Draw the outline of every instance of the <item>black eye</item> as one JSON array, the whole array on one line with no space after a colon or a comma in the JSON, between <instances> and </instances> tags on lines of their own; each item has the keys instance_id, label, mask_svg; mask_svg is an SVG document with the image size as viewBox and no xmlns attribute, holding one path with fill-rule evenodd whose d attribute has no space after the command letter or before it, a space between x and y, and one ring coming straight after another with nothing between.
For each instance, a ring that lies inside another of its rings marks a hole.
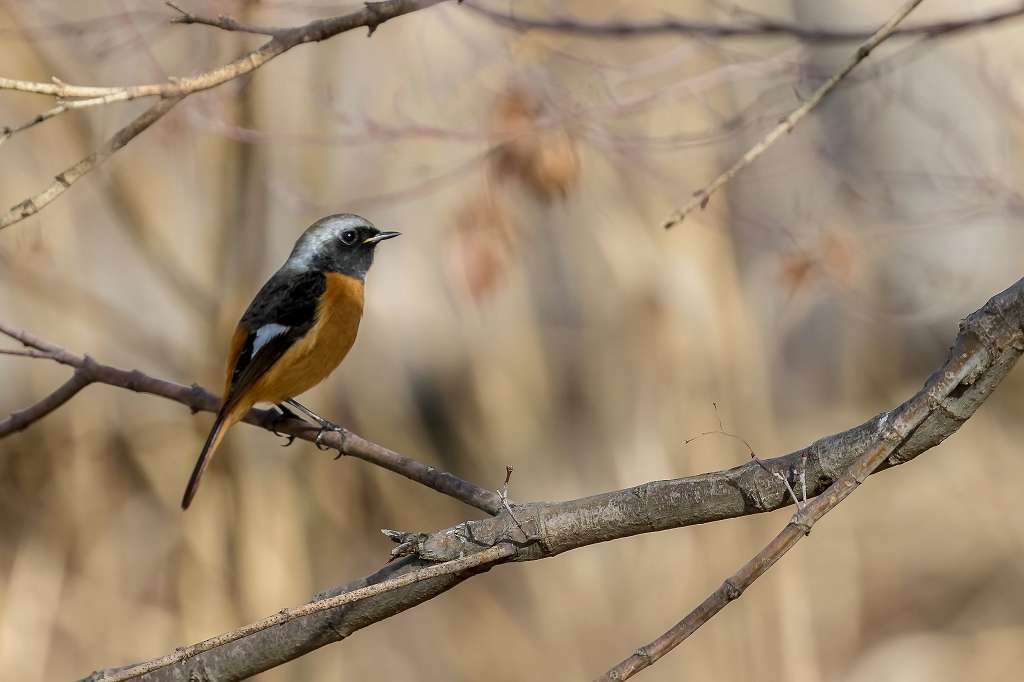
<instances>
[{"instance_id":1,"label":"black eye","mask_svg":"<svg viewBox=\"0 0 1024 682\"><path fill-rule=\"evenodd\" d=\"M347 230L342 233L341 238L342 243L348 246L354 245L358 238L358 233L354 230Z\"/></svg>"}]
</instances>

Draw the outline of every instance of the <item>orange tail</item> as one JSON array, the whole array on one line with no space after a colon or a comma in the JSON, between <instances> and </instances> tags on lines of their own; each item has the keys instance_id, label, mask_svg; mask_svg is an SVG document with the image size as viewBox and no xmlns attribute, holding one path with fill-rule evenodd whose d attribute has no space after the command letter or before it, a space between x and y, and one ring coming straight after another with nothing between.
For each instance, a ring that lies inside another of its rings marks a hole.
<instances>
[{"instance_id":1,"label":"orange tail","mask_svg":"<svg viewBox=\"0 0 1024 682\"><path fill-rule=\"evenodd\" d=\"M222 441L227 432L249 408L235 404L229 408L225 406L219 411L199 457L193 470L182 499L181 506L183 510L189 507L197 491L200 480L206 468Z\"/></svg>"}]
</instances>

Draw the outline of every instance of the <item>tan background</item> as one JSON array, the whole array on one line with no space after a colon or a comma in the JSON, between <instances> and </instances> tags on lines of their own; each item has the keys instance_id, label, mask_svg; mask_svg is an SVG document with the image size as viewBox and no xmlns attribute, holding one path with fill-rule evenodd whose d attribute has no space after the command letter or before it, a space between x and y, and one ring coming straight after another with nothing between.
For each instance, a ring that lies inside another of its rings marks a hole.
<instances>
[{"instance_id":1,"label":"tan background","mask_svg":"<svg viewBox=\"0 0 1024 682\"><path fill-rule=\"evenodd\" d=\"M769 457L857 423L907 397L939 363L959 318L1022 275L1024 244L1019 218L1020 22L936 43L899 44L872 57L838 96L712 202L709 210L666 234L660 221L818 84L853 47L815 49L788 41L588 40L504 31L452 3L385 24L369 41L362 30L293 51L245 79L193 97L37 217L0 232L0 317L109 364L217 388L230 327L305 226L327 212L354 211L405 235L383 246L371 276L361 337L342 369L303 400L371 439L495 489L513 463L513 498L567 498L739 464L747 454L729 439L684 440L723 422ZM232 432L188 514L177 508L184 483L211 420L167 401L94 385L46 421L0 442L0 669L6 679L50 681L147 658L273 613L380 566L389 548L377 529L430 530L473 516L473 510L357 460L334 460L304 442L282 450L272 435L244 426ZM1024 664L1024 526L1020 512L1023 381L1019 370L953 439L916 462L873 479L740 600L648 673L645 680L1007 680ZM267 680L382 679L392 680L585 679L602 671L675 621L774 534L788 516L780 513L618 541L533 564L501 567L440 598L260 677ZM90 84L150 82L215 66L260 40L201 27L168 26L163 3L122 0L76 2L0 1L0 72L8 77ZM94 147L145 105L136 103L68 115L13 138L0 149L0 201L12 206ZM560 3L516 3L537 14L655 18L665 12L728 21L722 5L699 3ZM63 381L68 371L41 361L0 357L0 414L31 404ZM813 25L875 26L891 11L890 3L775 2L758 8ZM182 2L193 11L288 25L338 10L333 3ZM50 104L41 97L8 93L0 97L0 124L21 123ZM922 21L996 6L935 1L913 18Z\"/></svg>"}]
</instances>

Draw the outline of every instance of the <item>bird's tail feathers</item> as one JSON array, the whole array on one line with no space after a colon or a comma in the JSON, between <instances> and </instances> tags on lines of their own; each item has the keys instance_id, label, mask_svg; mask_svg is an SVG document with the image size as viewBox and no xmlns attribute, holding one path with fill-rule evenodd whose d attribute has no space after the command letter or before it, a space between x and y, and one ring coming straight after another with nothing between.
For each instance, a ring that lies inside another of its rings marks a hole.
<instances>
[{"instance_id":1,"label":"bird's tail feathers","mask_svg":"<svg viewBox=\"0 0 1024 682\"><path fill-rule=\"evenodd\" d=\"M239 420L240 416L246 412L247 408L239 409L240 405L224 405L218 413L188 482L181 504L183 510L189 507L197 491L202 476L207 466L230 428Z\"/></svg>"}]
</instances>

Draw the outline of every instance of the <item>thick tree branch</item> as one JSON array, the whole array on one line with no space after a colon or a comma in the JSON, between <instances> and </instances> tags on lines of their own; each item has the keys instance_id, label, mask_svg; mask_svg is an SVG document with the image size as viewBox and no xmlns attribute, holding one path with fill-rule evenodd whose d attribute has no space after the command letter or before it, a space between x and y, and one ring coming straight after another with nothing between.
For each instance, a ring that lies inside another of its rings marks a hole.
<instances>
[{"instance_id":1,"label":"thick tree branch","mask_svg":"<svg viewBox=\"0 0 1024 682\"><path fill-rule=\"evenodd\" d=\"M167 667L202 653L274 627L314 614L396 590L428 579L459 574L471 570L489 566L508 558L516 552L511 544L499 544L479 553L401 574L383 581L315 600L301 606L283 610L274 615L225 634L220 635L188 647L178 649L172 654L132 666L110 671L99 671L86 679L92 682L124 682L152 671Z\"/></svg>"},{"instance_id":2,"label":"thick tree branch","mask_svg":"<svg viewBox=\"0 0 1024 682\"><path fill-rule=\"evenodd\" d=\"M519 30L543 30L599 38L621 38L641 36L676 35L699 37L711 39L790 37L807 42L818 43L863 41L872 35L872 30L816 28L754 14L745 10L741 12L747 17L739 23L722 23L673 18L634 22L629 20L599 22L570 17L539 18L499 12L480 3L465 1L462 5L498 24ZM970 18L945 20L897 29L894 33L894 37L937 37L989 26L1024 16L1024 3L1018 3L1004 10Z\"/></svg>"},{"instance_id":3,"label":"thick tree branch","mask_svg":"<svg viewBox=\"0 0 1024 682\"><path fill-rule=\"evenodd\" d=\"M451 561L511 543L517 551L508 560L528 561L551 557L579 547L640 534L775 510L792 503L789 491L775 474L781 474L793 485L806 478L808 496L816 496L834 486L828 495L847 495L878 460L885 459L876 471L909 461L954 433L992 393L1024 352L1024 278L964 320L947 361L912 399L847 431L821 439L788 455L687 478L655 482L575 500L512 505L516 519L506 512L490 518L469 521L432 533L389 533L402 557L370 576L328 593L339 594L417 570L432 563ZM240 679L291 660L441 594L468 577L466 573L444 575L272 627L147 674L146 680L189 680L193 674L205 679ZM800 534L818 517L806 510L834 506L829 497L815 507L808 506L786 532ZM770 565L757 563L750 575L759 574ZM769 555L779 552L779 542L772 544ZM728 587L723 596L736 596L736 590ZM843 474L856 463L849 477ZM729 583L741 590L743 583Z\"/></svg>"},{"instance_id":4,"label":"thick tree branch","mask_svg":"<svg viewBox=\"0 0 1024 682\"><path fill-rule=\"evenodd\" d=\"M315 20L303 25L286 29L274 29L270 40L236 60L195 76L170 78L167 82L126 86L84 86L67 84L55 78L51 83L28 81L0 77L0 89L48 95L61 99L57 106L46 111L24 125L0 129L0 143L16 132L40 123L68 110L158 96L160 101L115 134L103 147L58 175L52 185L42 192L21 202L0 217L0 230L36 213L61 194L77 180L98 166L137 135L161 118L176 104L189 95L215 87L256 70L278 56L299 45L322 41L359 27L366 27L372 32L387 20L431 6L444 0L385 0L381 2L367 2L362 9L345 15ZM193 21L180 23L202 23L216 25L217 20L200 20L187 14ZM240 25L236 30L251 28Z\"/></svg>"},{"instance_id":5,"label":"thick tree branch","mask_svg":"<svg viewBox=\"0 0 1024 682\"><path fill-rule=\"evenodd\" d=\"M71 380L40 402L0 422L0 439L25 428L61 405L89 383L100 383L170 399L188 407L193 411L215 412L219 407L220 399L196 384L188 386L152 377L137 370L127 370L99 363L88 356L80 356L0 321L0 333L16 340L28 347L41 352L40 356L74 368L76 381L85 383L71 391ZM325 446L392 471L488 513L497 514L503 510L503 503L499 494L369 441L351 431L325 432L320 442ZM280 419L274 410L252 409L243 420L266 429L308 441L315 441L319 428L297 419Z\"/></svg>"},{"instance_id":6,"label":"thick tree branch","mask_svg":"<svg viewBox=\"0 0 1024 682\"><path fill-rule=\"evenodd\" d=\"M689 202L670 216L663 226L668 229L681 222L691 213L698 208L704 209L713 194L754 161L783 136L787 134L812 110L859 64L879 45L892 35L898 25L924 0L909 0L880 28L858 47L854 54L843 67L813 93L807 100L784 119L760 141L752 147L731 167L720 175L704 188L695 192Z\"/></svg>"}]
</instances>

